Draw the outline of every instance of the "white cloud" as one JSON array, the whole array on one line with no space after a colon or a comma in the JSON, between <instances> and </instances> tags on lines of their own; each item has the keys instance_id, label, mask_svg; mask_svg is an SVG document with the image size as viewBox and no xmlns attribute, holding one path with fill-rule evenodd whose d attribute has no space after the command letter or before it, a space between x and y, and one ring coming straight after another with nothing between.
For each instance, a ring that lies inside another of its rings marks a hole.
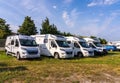
<instances>
[{"instance_id":1,"label":"white cloud","mask_svg":"<svg viewBox=\"0 0 120 83\"><path fill-rule=\"evenodd\" d=\"M104 14L102 13L100 13L99 16L104 16Z\"/></svg>"},{"instance_id":2,"label":"white cloud","mask_svg":"<svg viewBox=\"0 0 120 83\"><path fill-rule=\"evenodd\" d=\"M71 27L75 24L74 23L71 19L70 16L67 11L64 11L62 16L67 26L68 25L70 27Z\"/></svg>"},{"instance_id":3,"label":"white cloud","mask_svg":"<svg viewBox=\"0 0 120 83\"><path fill-rule=\"evenodd\" d=\"M10 28L12 31L13 32L18 32L16 31L20 28L16 25L11 24L10 27Z\"/></svg>"},{"instance_id":4,"label":"white cloud","mask_svg":"<svg viewBox=\"0 0 120 83\"><path fill-rule=\"evenodd\" d=\"M115 29L114 33L116 31L117 32L116 28L117 29L118 28L117 24L114 25L113 23L115 19L116 21L116 18L120 16L120 11L114 11L112 12L107 16L102 19L101 20L101 15L99 19L98 17L96 18L85 20L85 22L81 23L84 25L79 25L81 26L76 29L74 29L75 31L75 33L82 35L90 36L91 35L100 36L104 35L105 38L106 34L107 36L109 32L111 34L113 31ZM77 26L79 26L78 24ZM113 28L114 26L114 29Z\"/></svg>"},{"instance_id":5,"label":"white cloud","mask_svg":"<svg viewBox=\"0 0 120 83\"><path fill-rule=\"evenodd\" d=\"M32 1L30 0L22 0L21 4L22 4L23 7L29 10L34 8L36 6L34 6Z\"/></svg>"},{"instance_id":6,"label":"white cloud","mask_svg":"<svg viewBox=\"0 0 120 83\"><path fill-rule=\"evenodd\" d=\"M51 16L52 15L49 9L47 4L49 4L43 0L38 1L36 0L21 0L21 5L24 9L25 12L26 10L26 14L28 12L33 14L33 12L37 12L37 14L43 14L41 15ZM54 7L55 9L55 6Z\"/></svg>"},{"instance_id":7,"label":"white cloud","mask_svg":"<svg viewBox=\"0 0 120 83\"><path fill-rule=\"evenodd\" d=\"M70 12L70 13L66 11L63 12L62 17L65 23L68 27L74 27L74 26L77 21L78 16L80 13L76 11L78 10L74 9Z\"/></svg>"},{"instance_id":8,"label":"white cloud","mask_svg":"<svg viewBox=\"0 0 120 83\"><path fill-rule=\"evenodd\" d=\"M87 36L94 35L96 36L99 32L99 29L97 28L99 28L97 24L86 24L88 25L81 26L80 29L77 30L77 32L78 34Z\"/></svg>"},{"instance_id":9,"label":"white cloud","mask_svg":"<svg viewBox=\"0 0 120 83\"><path fill-rule=\"evenodd\" d=\"M116 3L120 0L91 0L93 1L86 6L90 7L100 5L111 5Z\"/></svg>"},{"instance_id":10,"label":"white cloud","mask_svg":"<svg viewBox=\"0 0 120 83\"><path fill-rule=\"evenodd\" d=\"M5 0L1 0L0 2L1 2L8 7L8 9L4 8L2 9L5 9L3 12L7 10L8 11L9 11L13 13L13 16L17 13L18 15L18 12L20 16L25 16L25 13L20 11L22 10L18 7L15 6L19 6L17 4L9 2ZM14 11L16 11L16 13L11 11L10 10L12 9Z\"/></svg>"},{"instance_id":11,"label":"white cloud","mask_svg":"<svg viewBox=\"0 0 120 83\"><path fill-rule=\"evenodd\" d=\"M58 7L55 5L52 7L55 9Z\"/></svg>"},{"instance_id":12,"label":"white cloud","mask_svg":"<svg viewBox=\"0 0 120 83\"><path fill-rule=\"evenodd\" d=\"M105 19L101 27L101 31L102 31L110 27L109 25L113 22L113 21L119 14L119 12L113 12L108 16L110 17L105 18Z\"/></svg>"}]
</instances>

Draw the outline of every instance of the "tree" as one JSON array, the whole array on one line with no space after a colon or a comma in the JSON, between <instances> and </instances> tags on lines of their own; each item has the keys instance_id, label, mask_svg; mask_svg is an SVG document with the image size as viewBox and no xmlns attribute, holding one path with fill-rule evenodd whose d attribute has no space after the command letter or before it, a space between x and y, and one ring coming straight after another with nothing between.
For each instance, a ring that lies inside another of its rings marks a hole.
<instances>
[{"instance_id":1,"label":"tree","mask_svg":"<svg viewBox=\"0 0 120 83\"><path fill-rule=\"evenodd\" d=\"M107 40L103 39L104 38L99 38L99 39L102 45L103 44L107 44Z\"/></svg>"},{"instance_id":2,"label":"tree","mask_svg":"<svg viewBox=\"0 0 120 83\"><path fill-rule=\"evenodd\" d=\"M89 37L95 39L93 38L97 38L98 37L92 36Z\"/></svg>"},{"instance_id":3,"label":"tree","mask_svg":"<svg viewBox=\"0 0 120 83\"><path fill-rule=\"evenodd\" d=\"M49 23L49 19L46 17L45 21L42 22L42 29L40 29L41 34L54 34L59 35L60 33L60 31L58 31L56 26L53 24L52 25Z\"/></svg>"},{"instance_id":4,"label":"tree","mask_svg":"<svg viewBox=\"0 0 120 83\"><path fill-rule=\"evenodd\" d=\"M101 44L107 44L107 40L103 38L98 38L95 36L91 36L89 37L94 39L95 38L99 39Z\"/></svg>"},{"instance_id":5,"label":"tree","mask_svg":"<svg viewBox=\"0 0 120 83\"><path fill-rule=\"evenodd\" d=\"M18 27L20 27L18 31L18 33L25 35L35 35L37 32L37 30L34 23L34 20L30 19L32 18L28 16L26 16L22 25L20 26Z\"/></svg>"},{"instance_id":6,"label":"tree","mask_svg":"<svg viewBox=\"0 0 120 83\"><path fill-rule=\"evenodd\" d=\"M5 38L9 35L11 35L12 31L10 29L9 24L6 24L6 21L4 19L0 18L0 38Z\"/></svg>"},{"instance_id":7,"label":"tree","mask_svg":"<svg viewBox=\"0 0 120 83\"><path fill-rule=\"evenodd\" d=\"M73 36L70 32L66 33L67 32L61 32L60 34L64 36Z\"/></svg>"}]
</instances>

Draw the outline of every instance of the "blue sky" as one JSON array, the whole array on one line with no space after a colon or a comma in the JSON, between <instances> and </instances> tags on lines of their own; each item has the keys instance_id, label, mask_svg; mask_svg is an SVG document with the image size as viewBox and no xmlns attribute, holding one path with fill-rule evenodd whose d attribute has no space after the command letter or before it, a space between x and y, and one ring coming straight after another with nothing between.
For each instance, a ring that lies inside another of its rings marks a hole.
<instances>
[{"instance_id":1,"label":"blue sky","mask_svg":"<svg viewBox=\"0 0 120 83\"><path fill-rule=\"evenodd\" d=\"M10 23L11 29L15 32L16 32L18 28L23 22L25 16L30 16L34 21L39 32L39 29L40 31L42 21L47 17L49 18L51 24L53 24L54 23L60 31L71 32L69 33L85 36L89 36L93 35L99 37L104 38L111 41L116 40L120 40L120 27L119 29L120 23L120 0L0 0L0 18L2 18L6 20L9 25Z\"/></svg>"}]
</instances>

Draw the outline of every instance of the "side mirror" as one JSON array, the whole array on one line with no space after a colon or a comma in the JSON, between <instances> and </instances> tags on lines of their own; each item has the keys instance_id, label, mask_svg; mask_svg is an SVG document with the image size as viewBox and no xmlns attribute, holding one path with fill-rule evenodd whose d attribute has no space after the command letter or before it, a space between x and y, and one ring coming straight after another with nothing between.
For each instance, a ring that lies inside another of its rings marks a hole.
<instances>
[{"instance_id":1,"label":"side mirror","mask_svg":"<svg viewBox=\"0 0 120 83\"><path fill-rule=\"evenodd\" d=\"M55 45L53 45L53 48L57 48L57 46Z\"/></svg>"},{"instance_id":2,"label":"side mirror","mask_svg":"<svg viewBox=\"0 0 120 83\"><path fill-rule=\"evenodd\" d=\"M19 44L14 45L17 47L19 47Z\"/></svg>"}]
</instances>

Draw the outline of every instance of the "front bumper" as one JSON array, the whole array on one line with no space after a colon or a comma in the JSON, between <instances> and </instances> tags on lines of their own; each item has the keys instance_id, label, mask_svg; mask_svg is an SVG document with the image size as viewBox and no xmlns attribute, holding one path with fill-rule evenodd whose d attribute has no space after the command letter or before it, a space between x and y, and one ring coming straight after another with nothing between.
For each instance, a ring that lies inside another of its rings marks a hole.
<instances>
[{"instance_id":1,"label":"front bumper","mask_svg":"<svg viewBox=\"0 0 120 83\"><path fill-rule=\"evenodd\" d=\"M60 58L73 58L75 56L72 54L61 53Z\"/></svg>"},{"instance_id":2,"label":"front bumper","mask_svg":"<svg viewBox=\"0 0 120 83\"><path fill-rule=\"evenodd\" d=\"M31 55L29 54L25 54L20 56L22 58L40 58L40 54Z\"/></svg>"}]
</instances>

